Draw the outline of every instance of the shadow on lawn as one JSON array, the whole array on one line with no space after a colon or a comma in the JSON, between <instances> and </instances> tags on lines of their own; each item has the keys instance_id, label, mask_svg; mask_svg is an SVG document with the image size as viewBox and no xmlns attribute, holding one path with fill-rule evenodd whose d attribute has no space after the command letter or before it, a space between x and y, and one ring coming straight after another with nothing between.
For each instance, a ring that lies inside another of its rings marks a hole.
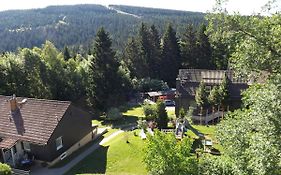
<instances>
[{"instance_id":1,"label":"shadow on lawn","mask_svg":"<svg viewBox=\"0 0 281 175\"><path fill-rule=\"evenodd\" d=\"M109 146L101 146L96 150L95 150L94 154L89 154L91 155L87 157L74 167L78 167L76 168L71 170L67 175L82 174L104 174L106 173L107 157Z\"/></svg>"},{"instance_id":2,"label":"shadow on lawn","mask_svg":"<svg viewBox=\"0 0 281 175\"><path fill-rule=\"evenodd\" d=\"M136 116L127 115L123 115L122 118L121 118L117 120L102 120L101 123L103 125L110 125L112 128L117 129L122 129L132 125L136 125L138 120L138 117Z\"/></svg>"}]
</instances>

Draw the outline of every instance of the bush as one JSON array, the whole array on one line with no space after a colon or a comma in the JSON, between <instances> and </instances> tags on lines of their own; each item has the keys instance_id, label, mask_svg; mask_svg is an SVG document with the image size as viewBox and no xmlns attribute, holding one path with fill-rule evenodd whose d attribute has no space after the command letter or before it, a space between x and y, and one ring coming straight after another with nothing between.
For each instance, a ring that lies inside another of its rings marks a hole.
<instances>
[{"instance_id":1,"label":"bush","mask_svg":"<svg viewBox=\"0 0 281 175\"><path fill-rule=\"evenodd\" d=\"M122 118L122 114L120 112L118 108L110 108L106 114L106 119L109 120L116 120Z\"/></svg>"},{"instance_id":2,"label":"bush","mask_svg":"<svg viewBox=\"0 0 281 175\"><path fill-rule=\"evenodd\" d=\"M9 165L0 163L0 175L11 175L12 173L11 167Z\"/></svg>"},{"instance_id":3,"label":"bush","mask_svg":"<svg viewBox=\"0 0 281 175\"><path fill-rule=\"evenodd\" d=\"M143 107L143 110L145 117L146 120L155 120L157 116L156 105L145 104Z\"/></svg>"}]
</instances>

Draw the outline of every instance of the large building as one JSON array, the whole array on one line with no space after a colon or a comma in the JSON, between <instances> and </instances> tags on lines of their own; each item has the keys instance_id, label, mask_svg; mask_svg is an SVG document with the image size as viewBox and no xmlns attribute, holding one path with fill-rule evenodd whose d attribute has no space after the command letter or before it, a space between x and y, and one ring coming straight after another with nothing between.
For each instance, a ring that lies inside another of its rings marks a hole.
<instances>
[{"instance_id":1,"label":"large building","mask_svg":"<svg viewBox=\"0 0 281 175\"><path fill-rule=\"evenodd\" d=\"M25 154L31 155L34 159L50 163L52 162L56 162L66 157L80 147L92 140L96 133L96 128L92 128L91 121L91 115L76 107L68 101L61 101L31 98L4 96L0 96L0 161L9 164L14 167L21 164L24 159L26 159Z\"/></svg>"},{"instance_id":2,"label":"large building","mask_svg":"<svg viewBox=\"0 0 281 175\"><path fill-rule=\"evenodd\" d=\"M229 89L230 102L229 106L232 108L236 108L240 107L241 103L241 91L248 88L248 82L240 78L236 78L233 71L229 70L213 70L193 69L180 69L179 72L178 77L176 81L176 116L179 111L179 109L183 108L187 111L190 106L196 107L195 96L196 90L199 86L200 82L204 82L206 86L206 89L211 90L213 86L218 86L223 80L226 75L230 83L228 91Z\"/></svg>"}]
</instances>

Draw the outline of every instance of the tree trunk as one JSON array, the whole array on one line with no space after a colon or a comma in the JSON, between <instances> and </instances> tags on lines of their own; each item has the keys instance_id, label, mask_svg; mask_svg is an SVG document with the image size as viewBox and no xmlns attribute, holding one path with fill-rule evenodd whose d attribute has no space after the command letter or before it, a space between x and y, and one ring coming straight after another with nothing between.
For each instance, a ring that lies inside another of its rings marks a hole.
<instances>
[{"instance_id":1,"label":"tree trunk","mask_svg":"<svg viewBox=\"0 0 281 175\"><path fill-rule=\"evenodd\" d=\"M203 107L201 105L200 110L200 125L202 125L202 119L203 111Z\"/></svg>"},{"instance_id":2,"label":"tree trunk","mask_svg":"<svg viewBox=\"0 0 281 175\"><path fill-rule=\"evenodd\" d=\"M215 106L212 106L212 114L213 120L212 119L213 122L213 126L214 124L215 117L214 119Z\"/></svg>"}]
</instances>

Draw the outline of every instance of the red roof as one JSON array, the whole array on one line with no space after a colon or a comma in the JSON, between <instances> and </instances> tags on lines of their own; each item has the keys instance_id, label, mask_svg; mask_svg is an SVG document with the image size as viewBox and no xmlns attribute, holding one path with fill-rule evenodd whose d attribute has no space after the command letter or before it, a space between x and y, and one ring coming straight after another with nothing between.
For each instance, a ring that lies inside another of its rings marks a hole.
<instances>
[{"instance_id":1,"label":"red roof","mask_svg":"<svg viewBox=\"0 0 281 175\"><path fill-rule=\"evenodd\" d=\"M0 137L4 139L0 144L8 138L16 140L20 140L27 141L40 144L47 144L48 141L57 125L64 115L69 106L71 102L67 101L61 101L41 99L29 98L17 97L17 102L20 102L26 99L26 102L19 107L17 111L11 112L11 108L10 103L11 96L0 96Z\"/></svg>"}]
</instances>

